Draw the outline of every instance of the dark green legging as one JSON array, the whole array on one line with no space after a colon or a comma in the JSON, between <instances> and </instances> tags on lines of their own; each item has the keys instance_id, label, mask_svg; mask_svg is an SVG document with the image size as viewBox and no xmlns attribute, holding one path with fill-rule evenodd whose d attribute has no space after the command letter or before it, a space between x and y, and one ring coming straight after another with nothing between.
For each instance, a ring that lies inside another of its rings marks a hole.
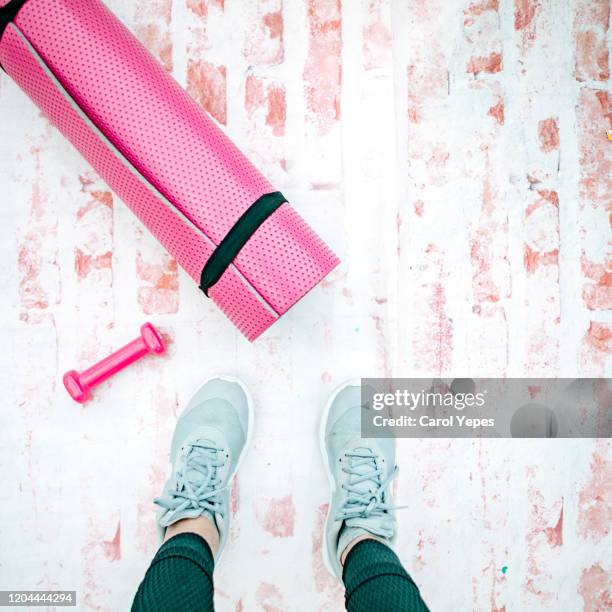
<instances>
[{"instance_id":1,"label":"dark green legging","mask_svg":"<svg viewBox=\"0 0 612 612\"><path fill-rule=\"evenodd\" d=\"M139 588L132 606L132 612L210 612L214 610L213 597L214 593L213 582L214 559L206 542L196 534L189 533L175 536L166 542L157 553ZM418 588L404 569L395 553L382 543L372 540L364 540L356 545L349 554L344 567L343 578L346 589L345 601L348 612L429 612L420 596Z\"/></svg>"}]
</instances>

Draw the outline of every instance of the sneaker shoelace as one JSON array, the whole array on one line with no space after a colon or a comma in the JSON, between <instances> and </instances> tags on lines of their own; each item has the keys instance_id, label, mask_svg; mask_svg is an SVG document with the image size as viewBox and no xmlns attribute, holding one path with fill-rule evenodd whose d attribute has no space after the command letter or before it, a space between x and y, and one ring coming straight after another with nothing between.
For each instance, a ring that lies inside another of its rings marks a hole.
<instances>
[{"instance_id":1,"label":"sneaker shoelace","mask_svg":"<svg viewBox=\"0 0 612 612\"><path fill-rule=\"evenodd\" d=\"M175 487L164 496L155 499L153 502L176 515L188 509L207 511L213 514L218 513L223 516L221 500L219 493L227 489L227 485L219 487L218 469L224 466L225 462L221 457L224 450L210 442L197 442L187 447L185 462L182 468L177 474Z\"/></svg>"},{"instance_id":2,"label":"sneaker shoelace","mask_svg":"<svg viewBox=\"0 0 612 612\"><path fill-rule=\"evenodd\" d=\"M386 478L382 479L383 469L377 464L377 455L368 449L355 449L344 454L349 460L349 465L342 468L343 472L349 476L348 483L344 483L342 487L347 493L346 500L339 510L336 520L347 521L348 519L378 517L382 519L381 523L385 523L385 519L390 519L388 512L400 508L391 506L385 501L389 486L399 470L396 465ZM389 532L386 537L392 537L394 529L390 524L387 529L385 525L381 524L380 527Z\"/></svg>"}]
</instances>

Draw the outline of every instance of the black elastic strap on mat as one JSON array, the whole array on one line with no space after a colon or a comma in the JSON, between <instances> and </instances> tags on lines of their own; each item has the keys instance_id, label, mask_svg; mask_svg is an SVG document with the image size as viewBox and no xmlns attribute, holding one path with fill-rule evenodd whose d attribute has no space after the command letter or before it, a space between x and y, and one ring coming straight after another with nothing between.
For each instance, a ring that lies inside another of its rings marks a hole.
<instances>
[{"instance_id":1,"label":"black elastic strap on mat","mask_svg":"<svg viewBox=\"0 0 612 612\"><path fill-rule=\"evenodd\" d=\"M264 222L268 217L287 201L280 192L272 192L264 195L249 207L230 230L208 259L202 271L200 287L207 297L209 290L221 277L225 271L254 233Z\"/></svg>"},{"instance_id":2,"label":"black elastic strap on mat","mask_svg":"<svg viewBox=\"0 0 612 612\"><path fill-rule=\"evenodd\" d=\"M9 23L13 21L22 7L28 0L10 0L6 5L0 8L0 39Z\"/></svg>"}]
</instances>

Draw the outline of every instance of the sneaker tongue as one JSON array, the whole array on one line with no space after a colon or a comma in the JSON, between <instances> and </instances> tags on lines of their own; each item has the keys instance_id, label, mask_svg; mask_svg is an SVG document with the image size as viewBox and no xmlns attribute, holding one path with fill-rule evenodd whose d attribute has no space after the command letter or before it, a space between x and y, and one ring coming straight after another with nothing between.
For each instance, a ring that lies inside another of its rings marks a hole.
<instances>
[{"instance_id":1,"label":"sneaker tongue","mask_svg":"<svg viewBox=\"0 0 612 612\"><path fill-rule=\"evenodd\" d=\"M355 473L351 475L350 482L351 486L361 493L368 495L375 495L379 488L380 476L368 479L355 485L355 481L361 476L367 476L377 469L375 458L373 457L369 460L353 457L351 463L351 470ZM389 517L383 516L370 516L366 518L362 517L355 517L345 520L345 526L353 530L363 530L373 535L385 538L389 538L390 528L392 525L392 521ZM354 447L353 453L373 454L372 449L365 447ZM360 465L355 465L360 463L363 459L364 463Z\"/></svg>"},{"instance_id":2,"label":"sneaker tongue","mask_svg":"<svg viewBox=\"0 0 612 612\"><path fill-rule=\"evenodd\" d=\"M198 486L206 482L209 482L214 476L217 468L211 467L207 469L186 468L185 472L185 478L194 486ZM213 449L202 448L198 447L192 447L189 453L193 460L199 463L204 463L208 460L215 461L217 453ZM208 444L214 447L214 445L211 441L203 440L198 443L205 447ZM208 472L212 469L212 473Z\"/></svg>"},{"instance_id":3,"label":"sneaker tongue","mask_svg":"<svg viewBox=\"0 0 612 612\"><path fill-rule=\"evenodd\" d=\"M375 480L369 479L357 484L354 482L361 476L365 476L372 473L376 468L376 463L373 456L371 460L365 461L362 465L357 465L363 460L359 458L353 457L351 459L351 470L355 473L350 476L350 484L361 493L375 493L379 484ZM353 452L358 453L372 453L371 449L363 447L356 447Z\"/></svg>"},{"instance_id":4,"label":"sneaker tongue","mask_svg":"<svg viewBox=\"0 0 612 612\"><path fill-rule=\"evenodd\" d=\"M204 483L207 479L207 476L201 472L193 469L189 469L191 470L186 470L185 475L191 485L197 487Z\"/></svg>"}]
</instances>

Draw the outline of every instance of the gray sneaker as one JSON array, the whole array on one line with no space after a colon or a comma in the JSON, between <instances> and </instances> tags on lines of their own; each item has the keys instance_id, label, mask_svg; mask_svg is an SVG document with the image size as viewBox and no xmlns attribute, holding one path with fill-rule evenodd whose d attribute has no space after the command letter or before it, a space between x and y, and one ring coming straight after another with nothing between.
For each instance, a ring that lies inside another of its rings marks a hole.
<instances>
[{"instance_id":1,"label":"gray sneaker","mask_svg":"<svg viewBox=\"0 0 612 612\"><path fill-rule=\"evenodd\" d=\"M326 407L321 424L321 447L331 487L331 497L325 527L323 546L324 560L329 571L342 580L341 556L349 543L361 536L368 535L391 546L395 540L396 530L395 512L391 504L390 484L398 469L395 463L395 439L374 439L361 437L361 389L358 380L342 386L331 398Z\"/></svg>"},{"instance_id":2,"label":"gray sneaker","mask_svg":"<svg viewBox=\"0 0 612 612\"><path fill-rule=\"evenodd\" d=\"M253 406L249 393L242 383L230 377L223 376L208 379L196 392L185 408L176 425L170 452L172 471L160 497L153 501L161 507L156 518L162 538L167 527L183 519L204 516L216 526L221 540L214 561L220 560L229 530L229 488L243 458L251 436L253 421Z\"/></svg>"}]
</instances>

